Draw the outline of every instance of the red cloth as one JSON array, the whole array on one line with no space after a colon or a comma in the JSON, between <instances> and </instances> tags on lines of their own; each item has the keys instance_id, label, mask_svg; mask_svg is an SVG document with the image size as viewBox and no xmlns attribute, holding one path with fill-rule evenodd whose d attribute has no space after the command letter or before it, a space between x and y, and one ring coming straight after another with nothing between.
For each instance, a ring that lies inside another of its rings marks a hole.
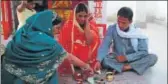
<instances>
[{"instance_id":1,"label":"red cloth","mask_svg":"<svg viewBox=\"0 0 168 84\"><path fill-rule=\"evenodd\" d=\"M64 47L67 52L71 53L76 56L84 62L87 63L92 62L96 60L98 47L100 43L99 37L98 30L96 27L96 24L94 20L92 20L89 22L91 31L93 35L93 42L89 45L86 44L86 38L84 32L84 30L79 27L75 22L74 20L75 20L73 15L72 13L70 19L66 22L64 24L63 28L62 28L59 36L59 40L60 44ZM93 67L93 65L95 63L91 63Z\"/></svg>"}]
</instances>

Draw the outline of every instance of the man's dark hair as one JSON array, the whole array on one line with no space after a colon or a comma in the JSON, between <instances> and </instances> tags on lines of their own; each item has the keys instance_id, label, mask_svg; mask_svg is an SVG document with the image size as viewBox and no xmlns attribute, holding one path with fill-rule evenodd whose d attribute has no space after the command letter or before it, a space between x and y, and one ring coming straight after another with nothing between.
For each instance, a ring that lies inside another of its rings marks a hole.
<instances>
[{"instance_id":1,"label":"man's dark hair","mask_svg":"<svg viewBox=\"0 0 168 84\"><path fill-rule=\"evenodd\" d=\"M79 3L76 8L76 12L75 13L83 12L84 10L87 14L88 13L88 9L86 5L83 3Z\"/></svg>"},{"instance_id":2,"label":"man's dark hair","mask_svg":"<svg viewBox=\"0 0 168 84\"><path fill-rule=\"evenodd\" d=\"M121 16L125 18L128 18L129 21L132 21L133 16L133 12L131 8L127 7L123 7L118 11L117 16Z\"/></svg>"}]
</instances>

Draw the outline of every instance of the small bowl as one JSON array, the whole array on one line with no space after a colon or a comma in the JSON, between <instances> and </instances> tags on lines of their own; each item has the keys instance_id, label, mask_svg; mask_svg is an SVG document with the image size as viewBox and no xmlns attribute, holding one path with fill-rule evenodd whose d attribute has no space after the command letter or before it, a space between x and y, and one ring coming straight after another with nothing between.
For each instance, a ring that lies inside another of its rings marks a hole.
<instances>
[{"instance_id":1,"label":"small bowl","mask_svg":"<svg viewBox=\"0 0 168 84\"><path fill-rule=\"evenodd\" d=\"M113 72L107 72L106 75L106 80L109 82L113 81L114 77Z\"/></svg>"}]
</instances>

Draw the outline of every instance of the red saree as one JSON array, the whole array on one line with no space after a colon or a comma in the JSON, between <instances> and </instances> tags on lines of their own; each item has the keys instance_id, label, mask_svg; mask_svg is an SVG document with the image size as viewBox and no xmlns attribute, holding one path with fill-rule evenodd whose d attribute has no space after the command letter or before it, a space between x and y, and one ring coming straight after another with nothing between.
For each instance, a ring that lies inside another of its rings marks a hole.
<instances>
[{"instance_id":1,"label":"red saree","mask_svg":"<svg viewBox=\"0 0 168 84\"><path fill-rule=\"evenodd\" d=\"M90 45L86 44L86 39L84 31L82 28L80 28L79 24L75 21L73 20L75 20L74 16L76 15L71 15L70 19L66 22L65 23L62 29L61 30L59 37L59 41L60 43L64 48L67 52L71 53L76 56L84 62L87 63L89 63L93 69L93 67L96 61L98 47L100 43L99 37L98 30L96 27L96 24L94 20L92 20L89 22L90 30L93 36L93 40L91 44Z\"/></svg>"}]
</instances>

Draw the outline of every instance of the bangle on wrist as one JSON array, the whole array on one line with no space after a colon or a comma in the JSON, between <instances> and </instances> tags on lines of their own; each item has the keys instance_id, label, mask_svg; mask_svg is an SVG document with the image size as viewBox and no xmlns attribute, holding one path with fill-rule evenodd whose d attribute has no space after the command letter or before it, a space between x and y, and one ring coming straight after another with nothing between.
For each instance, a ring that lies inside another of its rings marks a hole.
<instances>
[{"instance_id":1,"label":"bangle on wrist","mask_svg":"<svg viewBox=\"0 0 168 84\"><path fill-rule=\"evenodd\" d=\"M86 70L90 68L89 64L86 64L85 67L81 68L82 70Z\"/></svg>"}]
</instances>

